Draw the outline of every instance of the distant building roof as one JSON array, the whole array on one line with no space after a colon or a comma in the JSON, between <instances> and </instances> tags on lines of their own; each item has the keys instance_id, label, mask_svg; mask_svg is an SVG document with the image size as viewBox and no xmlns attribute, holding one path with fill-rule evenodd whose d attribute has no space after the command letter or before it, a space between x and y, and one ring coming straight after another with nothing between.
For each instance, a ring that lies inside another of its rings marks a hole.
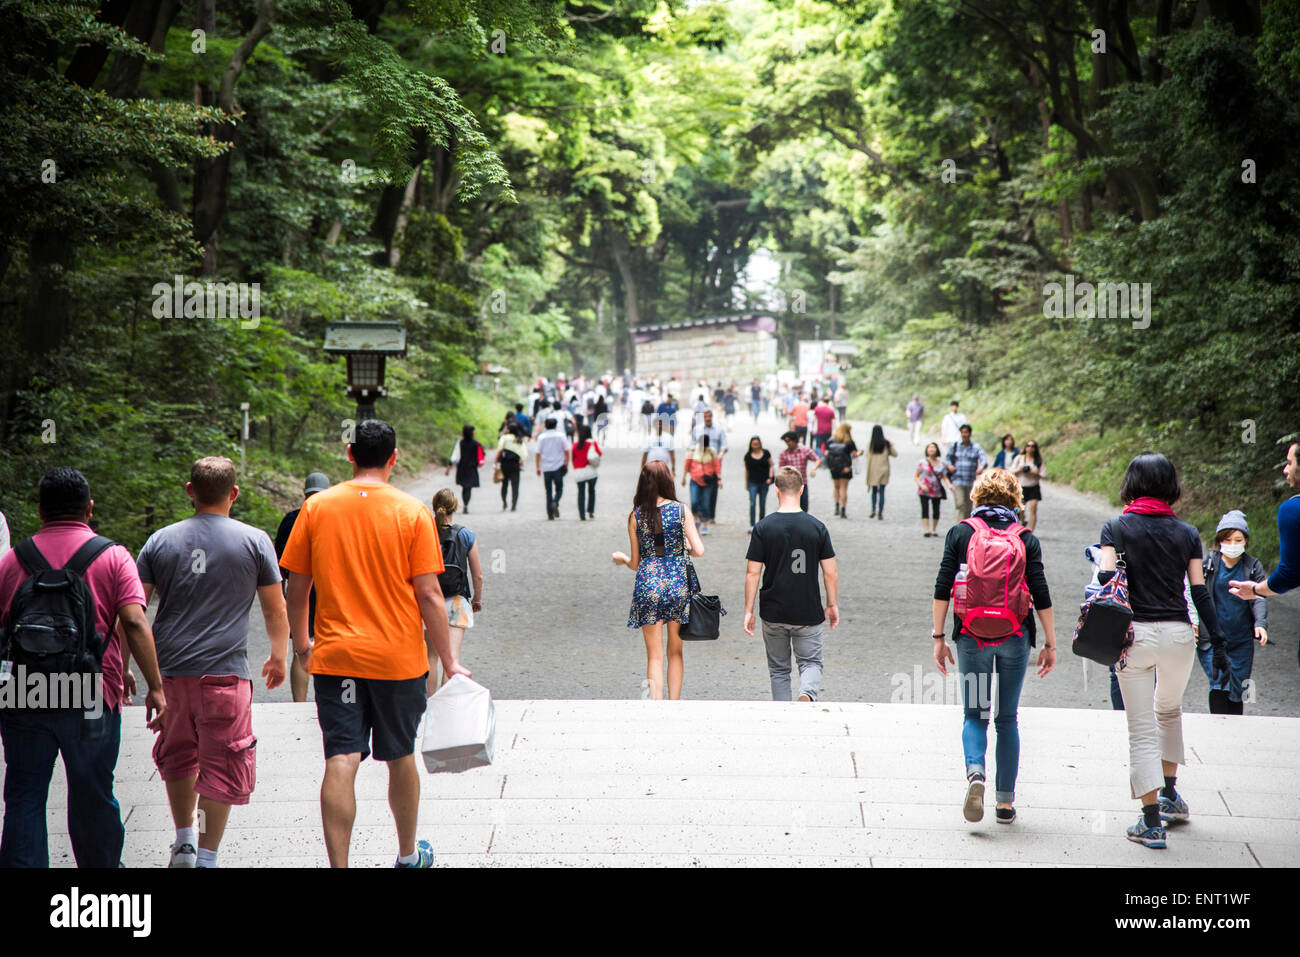
<instances>
[{"instance_id":1,"label":"distant building roof","mask_svg":"<svg viewBox=\"0 0 1300 957\"><path fill-rule=\"evenodd\" d=\"M742 314L728 316L708 317L678 322L637 326L632 330L637 342L648 342L659 338L666 332L682 331L699 328L716 327L735 325L741 332L750 332L761 331L771 333L776 330L776 321L772 316L757 314Z\"/></svg>"}]
</instances>

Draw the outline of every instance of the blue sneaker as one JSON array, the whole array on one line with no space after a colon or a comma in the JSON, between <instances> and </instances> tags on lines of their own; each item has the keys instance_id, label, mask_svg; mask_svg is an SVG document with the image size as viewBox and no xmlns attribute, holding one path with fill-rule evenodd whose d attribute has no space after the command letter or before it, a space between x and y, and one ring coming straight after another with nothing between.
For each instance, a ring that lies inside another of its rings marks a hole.
<instances>
[{"instance_id":1,"label":"blue sneaker","mask_svg":"<svg viewBox=\"0 0 1300 957\"><path fill-rule=\"evenodd\" d=\"M1160 816L1163 820L1173 822L1187 822L1190 816L1188 804L1181 795L1175 794L1173 800L1162 795L1158 799Z\"/></svg>"},{"instance_id":2,"label":"blue sneaker","mask_svg":"<svg viewBox=\"0 0 1300 957\"><path fill-rule=\"evenodd\" d=\"M431 845L428 841L422 840L417 843L416 853L418 854L418 861L413 863L404 864L399 861L394 866L398 868L431 868L434 863L434 853Z\"/></svg>"},{"instance_id":3,"label":"blue sneaker","mask_svg":"<svg viewBox=\"0 0 1300 957\"><path fill-rule=\"evenodd\" d=\"M1137 824L1129 827L1126 832L1127 838L1131 841L1143 844L1146 848L1161 849L1167 848L1166 835L1166 830L1164 826L1148 827L1145 822L1145 818L1140 818Z\"/></svg>"}]
</instances>

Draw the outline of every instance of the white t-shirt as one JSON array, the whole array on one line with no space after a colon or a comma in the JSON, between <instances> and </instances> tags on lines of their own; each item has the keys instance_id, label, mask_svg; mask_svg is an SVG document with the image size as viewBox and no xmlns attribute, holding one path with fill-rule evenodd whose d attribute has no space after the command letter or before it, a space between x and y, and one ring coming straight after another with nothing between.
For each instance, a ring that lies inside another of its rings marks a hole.
<instances>
[{"instance_id":1,"label":"white t-shirt","mask_svg":"<svg viewBox=\"0 0 1300 957\"><path fill-rule=\"evenodd\" d=\"M671 463L670 451L673 447L673 438L666 435L653 437L648 440L643 449L646 456L646 462L660 461Z\"/></svg>"},{"instance_id":2,"label":"white t-shirt","mask_svg":"<svg viewBox=\"0 0 1300 957\"><path fill-rule=\"evenodd\" d=\"M540 464L543 471L554 471L566 466L566 454L569 448L569 444L562 432L552 429L543 432L538 438L536 444L536 452L540 457Z\"/></svg>"},{"instance_id":3,"label":"white t-shirt","mask_svg":"<svg viewBox=\"0 0 1300 957\"><path fill-rule=\"evenodd\" d=\"M960 440L960 426L968 424L966 417L960 412L955 413L950 412L944 416L941 426L941 435L943 443L947 445Z\"/></svg>"}]
</instances>

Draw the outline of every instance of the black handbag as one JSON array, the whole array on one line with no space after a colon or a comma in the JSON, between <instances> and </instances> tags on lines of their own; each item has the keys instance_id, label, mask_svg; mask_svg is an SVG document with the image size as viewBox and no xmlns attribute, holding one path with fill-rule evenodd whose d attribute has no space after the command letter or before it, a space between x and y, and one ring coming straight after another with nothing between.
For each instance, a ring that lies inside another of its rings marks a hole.
<instances>
[{"instance_id":1,"label":"black handbag","mask_svg":"<svg viewBox=\"0 0 1300 957\"><path fill-rule=\"evenodd\" d=\"M682 640L716 640L720 634L720 616L727 614L718 596L701 594L698 578L688 553L686 557L688 586L691 595L689 621L681 626L679 633ZM685 538L683 529L684 549L685 554Z\"/></svg>"},{"instance_id":2,"label":"black handbag","mask_svg":"<svg viewBox=\"0 0 1300 957\"><path fill-rule=\"evenodd\" d=\"M1111 579L1094 594L1087 597L1083 603L1072 641L1072 650L1077 655L1113 668L1133 642L1133 614L1128 596L1128 586L1123 533L1119 518L1112 523L1112 532L1117 553L1117 567Z\"/></svg>"}]
</instances>

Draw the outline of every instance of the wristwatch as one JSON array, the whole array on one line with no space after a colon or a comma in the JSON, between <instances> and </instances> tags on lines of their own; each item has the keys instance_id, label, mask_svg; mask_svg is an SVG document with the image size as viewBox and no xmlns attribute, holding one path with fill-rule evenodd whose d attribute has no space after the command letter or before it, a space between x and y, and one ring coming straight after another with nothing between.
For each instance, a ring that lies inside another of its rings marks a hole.
<instances>
[{"instance_id":1,"label":"wristwatch","mask_svg":"<svg viewBox=\"0 0 1300 957\"><path fill-rule=\"evenodd\" d=\"M946 638L946 633L942 632L938 632L936 633L932 633L931 637L934 639Z\"/></svg>"},{"instance_id":2,"label":"wristwatch","mask_svg":"<svg viewBox=\"0 0 1300 957\"><path fill-rule=\"evenodd\" d=\"M311 652L314 645L314 641L309 641L309 646L303 651L292 650L295 657L301 659L306 657Z\"/></svg>"}]
</instances>

